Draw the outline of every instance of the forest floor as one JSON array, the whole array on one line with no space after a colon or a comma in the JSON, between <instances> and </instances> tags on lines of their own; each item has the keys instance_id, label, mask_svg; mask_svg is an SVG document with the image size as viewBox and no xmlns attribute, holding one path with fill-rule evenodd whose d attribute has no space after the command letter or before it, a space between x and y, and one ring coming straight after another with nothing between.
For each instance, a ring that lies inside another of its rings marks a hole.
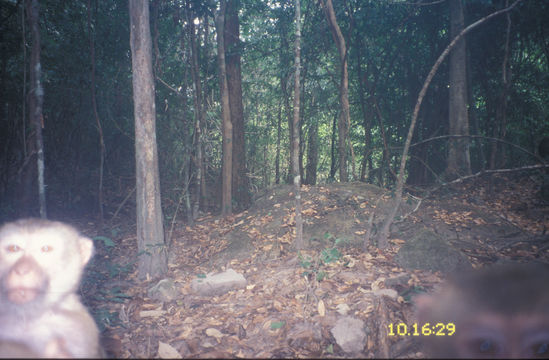
<instances>
[{"instance_id":1,"label":"forest floor","mask_svg":"<svg viewBox=\"0 0 549 360\"><path fill-rule=\"evenodd\" d=\"M364 243L370 227L374 234L390 205L390 195L379 188L364 183L330 184L303 187L302 195L304 227L307 249L298 256L291 246L295 225L293 209L294 199L291 186L280 185L257 194L253 206L246 211L226 219L209 214L199 218L192 227L182 223L165 230L170 238L168 278L174 280L179 293L174 301L162 302L149 297L147 292L157 281L137 281L135 265L136 251L135 226L112 227L110 235L95 237L97 250L82 287L85 300L103 328L103 343L110 356L124 358L179 357L209 358L362 357L396 357L417 358L422 356L416 338L387 336L387 324L411 324L413 320L413 295L430 290L445 277L446 271L433 271L402 266L397 260L399 250L415 236L427 230L446 240L451 247L463 253L473 268L503 261L549 261L549 237L544 233L549 227L549 204L539 198L539 181L528 175L494 175L493 180L494 191L490 194L487 176L443 188L422 202L410 195L404 202L391 235L388 248L380 250L371 241ZM243 275L248 286L216 296L200 296L190 288L191 281L204 274L220 272L230 268ZM357 353L346 353L335 341L331 330L343 313L363 321L366 337L363 350ZM440 256L432 253L422 255L426 258ZM393 289L394 296L386 292L379 289Z\"/></svg>"}]
</instances>

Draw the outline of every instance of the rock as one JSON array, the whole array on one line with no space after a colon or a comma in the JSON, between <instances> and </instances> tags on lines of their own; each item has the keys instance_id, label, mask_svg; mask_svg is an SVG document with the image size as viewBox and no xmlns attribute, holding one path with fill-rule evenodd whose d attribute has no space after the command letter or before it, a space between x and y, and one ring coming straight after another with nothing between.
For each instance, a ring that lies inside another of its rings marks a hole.
<instances>
[{"instance_id":1,"label":"rock","mask_svg":"<svg viewBox=\"0 0 549 360\"><path fill-rule=\"evenodd\" d=\"M223 272L213 275L207 275L206 278L200 278L192 280L191 285L191 289L198 294L207 296L220 295L232 290L240 289L246 287L247 283L246 279L231 268Z\"/></svg>"},{"instance_id":2,"label":"rock","mask_svg":"<svg viewBox=\"0 0 549 360\"><path fill-rule=\"evenodd\" d=\"M442 238L432 232L427 230L423 230L413 238L408 240L400 249L395 257L396 262L402 267L406 269L413 269L435 271L440 271L444 273L449 273L466 270L472 268L471 264L466 256L461 252L455 249Z\"/></svg>"},{"instance_id":3,"label":"rock","mask_svg":"<svg viewBox=\"0 0 549 360\"><path fill-rule=\"evenodd\" d=\"M171 301L177 298L179 294L174 282L172 279L162 279L155 285L148 290L148 297L165 302Z\"/></svg>"},{"instance_id":4,"label":"rock","mask_svg":"<svg viewBox=\"0 0 549 360\"><path fill-rule=\"evenodd\" d=\"M294 325L293 327L289 332L287 336L288 345L295 349L305 350L319 357L322 353L322 331L321 326L317 323L304 322Z\"/></svg>"},{"instance_id":5,"label":"rock","mask_svg":"<svg viewBox=\"0 0 549 360\"><path fill-rule=\"evenodd\" d=\"M405 273L385 280L385 285L387 288L391 288L399 286L406 286L411 277L409 274Z\"/></svg>"},{"instance_id":6,"label":"rock","mask_svg":"<svg viewBox=\"0 0 549 360\"><path fill-rule=\"evenodd\" d=\"M348 316L346 316L339 319L331 330L331 332L339 346L347 353L353 353L351 354L362 352L366 342L366 334L364 330L364 321Z\"/></svg>"},{"instance_id":7,"label":"rock","mask_svg":"<svg viewBox=\"0 0 549 360\"><path fill-rule=\"evenodd\" d=\"M394 300L396 300L398 297L398 292L393 289L379 289L374 291L374 295L375 295L379 297L383 296L387 296Z\"/></svg>"}]
</instances>

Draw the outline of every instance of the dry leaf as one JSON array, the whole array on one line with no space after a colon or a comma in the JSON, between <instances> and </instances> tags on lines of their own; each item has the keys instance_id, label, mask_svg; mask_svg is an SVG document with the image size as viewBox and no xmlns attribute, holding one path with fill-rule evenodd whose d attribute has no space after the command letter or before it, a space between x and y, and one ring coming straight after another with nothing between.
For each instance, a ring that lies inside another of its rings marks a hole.
<instances>
[{"instance_id":1,"label":"dry leaf","mask_svg":"<svg viewBox=\"0 0 549 360\"><path fill-rule=\"evenodd\" d=\"M158 317L162 316L168 312L164 310L144 310L146 311L141 311L140 310L139 315L141 318L150 317Z\"/></svg>"},{"instance_id":2,"label":"dry leaf","mask_svg":"<svg viewBox=\"0 0 549 360\"><path fill-rule=\"evenodd\" d=\"M170 345L166 343L159 341L158 352L158 358L165 359L182 358L182 355L174 348Z\"/></svg>"},{"instance_id":3,"label":"dry leaf","mask_svg":"<svg viewBox=\"0 0 549 360\"><path fill-rule=\"evenodd\" d=\"M206 335L216 338L218 340L220 339L225 335L222 333L218 330L214 328L209 328L205 330Z\"/></svg>"},{"instance_id":4,"label":"dry leaf","mask_svg":"<svg viewBox=\"0 0 549 360\"><path fill-rule=\"evenodd\" d=\"M319 315L322 317L324 317L326 313L325 305L323 301L324 300L320 300L317 307Z\"/></svg>"}]
</instances>

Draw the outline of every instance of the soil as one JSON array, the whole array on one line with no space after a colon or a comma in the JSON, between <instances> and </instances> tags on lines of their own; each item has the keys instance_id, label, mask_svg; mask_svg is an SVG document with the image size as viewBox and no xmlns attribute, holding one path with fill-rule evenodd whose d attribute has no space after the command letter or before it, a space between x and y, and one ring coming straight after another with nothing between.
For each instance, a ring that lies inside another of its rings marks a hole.
<instances>
[{"instance_id":1,"label":"soil","mask_svg":"<svg viewBox=\"0 0 549 360\"><path fill-rule=\"evenodd\" d=\"M304 232L307 248L298 254L292 247L295 228L293 191L290 185L279 185L256 194L253 205L246 211L227 218L207 214L198 219L193 227L181 222L171 232L171 221L166 227L166 234L170 235L169 270L165 277L174 281L180 294L174 301L163 302L147 297L147 290L160 280L138 281L135 275L136 241L134 227L112 226L110 235L96 238L97 252L82 286L85 299L103 329L103 343L110 356L123 358L180 357L215 358L240 357L266 358L271 357L423 357L416 339L387 335L387 324L411 323L413 319L413 295L431 289L456 269L485 266L498 262L549 262L549 205L539 197L539 180L527 175L492 176L494 192L489 193L489 177L478 178L446 187L424 199L408 195L404 200L392 229L388 248L381 250L375 244L375 236L387 212L393 205L391 193L365 183L338 183L302 187ZM203 274L220 272L231 267L246 278L248 287L217 296L208 297L194 294L190 288L190 281ZM367 338L363 351L359 355L345 353L337 344L331 333L343 305L349 308L348 315L364 321ZM393 289L396 296L380 296L381 289Z\"/></svg>"}]
</instances>

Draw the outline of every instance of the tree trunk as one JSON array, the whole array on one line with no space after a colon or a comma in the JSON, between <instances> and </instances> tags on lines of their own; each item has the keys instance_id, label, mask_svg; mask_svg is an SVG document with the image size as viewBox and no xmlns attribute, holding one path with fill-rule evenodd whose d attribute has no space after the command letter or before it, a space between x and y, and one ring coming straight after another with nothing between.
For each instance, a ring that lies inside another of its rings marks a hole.
<instances>
[{"instance_id":1,"label":"tree trunk","mask_svg":"<svg viewBox=\"0 0 549 360\"><path fill-rule=\"evenodd\" d=\"M229 94L227 82L225 58L224 31L225 12L226 4L224 0L221 0L220 9L216 17L217 41L220 90L222 109L223 138L222 143L223 150L222 169L222 202L221 207L223 216L230 215L232 211L232 150L232 138L233 128L230 115Z\"/></svg>"},{"instance_id":2,"label":"tree trunk","mask_svg":"<svg viewBox=\"0 0 549 360\"><path fill-rule=\"evenodd\" d=\"M38 0L26 0L26 8L29 24L31 30L32 44L30 64L30 74L29 111L30 121L33 127L37 158L38 197L39 201L39 210L41 218L46 218L47 216L44 169L45 171L44 158L44 151L42 129L44 127L42 114L44 90L40 80L41 74L40 51L39 8ZM31 176L35 173L29 169L26 174L27 176L25 184L29 185L33 183ZM30 200L32 192L30 186L25 186L24 190ZM29 156L33 156L32 152L28 152Z\"/></svg>"},{"instance_id":3,"label":"tree trunk","mask_svg":"<svg viewBox=\"0 0 549 360\"><path fill-rule=\"evenodd\" d=\"M279 184L280 180L280 155L281 137L282 129L281 129L282 107L281 103L279 102L278 114L277 121L277 137L276 148L275 169L275 184Z\"/></svg>"},{"instance_id":4,"label":"tree trunk","mask_svg":"<svg viewBox=\"0 0 549 360\"><path fill-rule=\"evenodd\" d=\"M469 129L467 107L467 85L466 62L466 43L464 37L456 43L455 48L450 55L450 59L449 64L450 68L449 115L449 135L469 135ZM449 139L449 145L448 162L446 172L448 176L453 177L471 174L471 169L469 149L469 138ZM464 28L464 17L462 0L454 0L449 2L451 20L450 31L450 35L453 40Z\"/></svg>"},{"instance_id":5,"label":"tree trunk","mask_svg":"<svg viewBox=\"0 0 549 360\"><path fill-rule=\"evenodd\" d=\"M96 85L95 72L95 54L94 37L92 33L91 18L91 0L88 0L87 5L87 22L90 47L91 77L90 85L91 99L94 116L98 130L99 140L100 159L99 168L98 200L99 220L100 228L102 228L104 219L103 204L103 175L104 167L105 149L103 132L101 123L97 109L97 104L95 90Z\"/></svg>"},{"instance_id":6,"label":"tree trunk","mask_svg":"<svg viewBox=\"0 0 549 360\"><path fill-rule=\"evenodd\" d=\"M231 119L233 127L233 152L232 156L233 160L232 179L232 192L238 209L243 209L250 205L251 200L251 196L249 192L249 183L247 175L244 130L244 121L242 97L240 54L239 23L238 14L239 4L239 0L229 0L227 3L224 38L226 59L226 68L230 107Z\"/></svg>"},{"instance_id":7,"label":"tree trunk","mask_svg":"<svg viewBox=\"0 0 549 360\"><path fill-rule=\"evenodd\" d=\"M318 121L313 120L310 126L309 131L307 153L307 157L306 176L303 182L308 185L315 185L317 180L318 151ZM312 100L311 108L313 109L316 107L314 94Z\"/></svg>"},{"instance_id":8,"label":"tree trunk","mask_svg":"<svg viewBox=\"0 0 549 360\"><path fill-rule=\"evenodd\" d=\"M299 135L300 121L300 53L301 31L301 23L300 0L295 0L295 17L296 27L295 50L295 64L294 87L294 91L292 139L293 156L291 160L295 198L295 208L296 236L294 244L295 248L299 250L304 248L303 237L303 227L301 209L301 196L300 192L301 182L299 163L300 133Z\"/></svg>"},{"instance_id":9,"label":"tree trunk","mask_svg":"<svg viewBox=\"0 0 549 360\"><path fill-rule=\"evenodd\" d=\"M336 148L335 150L336 144L336 138L337 116L338 114L336 113L332 122L331 141L331 148L330 157L331 161L329 179L330 181L334 181L337 169Z\"/></svg>"},{"instance_id":10,"label":"tree trunk","mask_svg":"<svg viewBox=\"0 0 549 360\"><path fill-rule=\"evenodd\" d=\"M510 85L510 74L511 70L509 66L509 46L511 21L509 12L507 15L506 40L505 44L504 57L502 64L502 85L501 92L497 100L495 114L495 123L493 127L493 138L504 139L506 134L506 126L507 120L506 116L507 104L507 97ZM504 163L504 153L500 151L502 147L496 142L492 142L489 167L491 169L496 169ZM492 182L490 182L490 193L492 189ZM506 3L506 8L508 5L508 0Z\"/></svg>"},{"instance_id":11,"label":"tree trunk","mask_svg":"<svg viewBox=\"0 0 549 360\"><path fill-rule=\"evenodd\" d=\"M138 278L143 279L160 276L167 271L167 257L164 238L162 210L161 206L157 146L156 142L155 95L152 67L152 51L149 18L149 0L129 0L130 28L130 41L132 57L133 91L135 128L136 172L137 223L137 241L139 258L138 269Z\"/></svg>"},{"instance_id":12,"label":"tree trunk","mask_svg":"<svg viewBox=\"0 0 549 360\"><path fill-rule=\"evenodd\" d=\"M197 219L199 209L205 194L204 187L204 176L203 171L204 167L202 139L203 120L202 99L202 90L199 73L198 54L198 50L196 42L196 35L194 23L191 14L190 9L187 12L188 17L187 19L188 23L189 35L191 43L192 75L194 91L194 105L195 121L196 167L195 200L193 208L193 220Z\"/></svg>"},{"instance_id":13,"label":"tree trunk","mask_svg":"<svg viewBox=\"0 0 549 360\"><path fill-rule=\"evenodd\" d=\"M344 182L348 181L346 154L346 146L348 135L348 124L350 124L350 115L348 93L348 81L347 58L347 53L345 40L337 23L332 3L332 0L322 0L323 8L328 22L338 49L340 59L341 71L340 94L341 111L338 124L338 144L340 181Z\"/></svg>"}]
</instances>

